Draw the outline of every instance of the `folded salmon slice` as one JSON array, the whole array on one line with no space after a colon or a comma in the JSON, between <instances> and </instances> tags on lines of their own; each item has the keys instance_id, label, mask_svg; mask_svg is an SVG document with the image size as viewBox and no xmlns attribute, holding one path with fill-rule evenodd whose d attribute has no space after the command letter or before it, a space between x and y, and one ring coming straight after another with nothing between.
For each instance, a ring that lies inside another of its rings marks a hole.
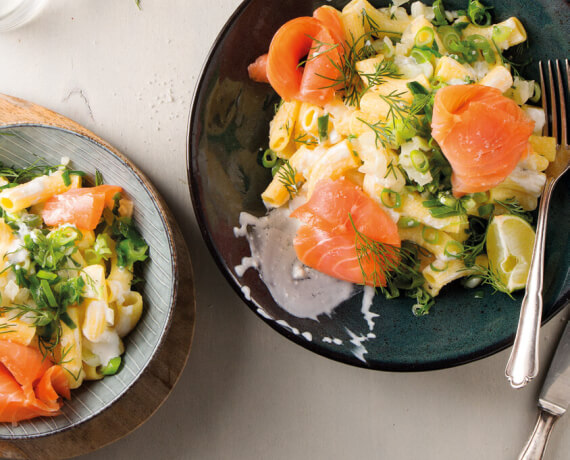
<instances>
[{"instance_id":1,"label":"folded salmon slice","mask_svg":"<svg viewBox=\"0 0 570 460\"><path fill-rule=\"evenodd\" d=\"M35 348L3 340L0 340L0 422L17 422L41 416L53 416L58 415L62 404L59 397L61 395L69 399L70 393L68 382L63 368L58 365L54 365Z\"/></svg>"},{"instance_id":2,"label":"folded salmon slice","mask_svg":"<svg viewBox=\"0 0 570 460\"><path fill-rule=\"evenodd\" d=\"M369 197L357 186L345 179L333 180L323 180L318 183L309 201L295 210L291 215L305 223L299 229L293 243L298 258L306 265L333 277L355 283L382 286L386 284L386 272L390 268L371 253L357 254L357 235L355 228L370 241L382 243L385 253L390 261L397 262L397 249L401 244L396 225L380 206Z\"/></svg>"},{"instance_id":3,"label":"folded salmon slice","mask_svg":"<svg viewBox=\"0 0 570 460\"><path fill-rule=\"evenodd\" d=\"M529 150L529 138L534 128L534 123L514 101L504 96L497 89L480 85L455 85L440 89L435 95L432 123L432 136L438 143L452 168L452 187L455 196L461 196L465 194L486 191L502 182L514 169L520 160L526 156Z\"/></svg>"}]
</instances>

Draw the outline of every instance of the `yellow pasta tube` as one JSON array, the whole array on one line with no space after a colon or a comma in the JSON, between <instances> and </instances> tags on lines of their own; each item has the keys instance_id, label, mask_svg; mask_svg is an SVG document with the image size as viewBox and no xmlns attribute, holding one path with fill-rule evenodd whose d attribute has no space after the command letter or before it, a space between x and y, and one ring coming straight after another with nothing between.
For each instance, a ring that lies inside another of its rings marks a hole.
<instances>
[{"instance_id":1,"label":"yellow pasta tube","mask_svg":"<svg viewBox=\"0 0 570 460\"><path fill-rule=\"evenodd\" d=\"M554 161L556 154L556 139L552 137L531 135L529 139L530 144L533 152L542 156L550 162Z\"/></svg>"},{"instance_id":2,"label":"yellow pasta tube","mask_svg":"<svg viewBox=\"0 0 570 460\"><path fill-rule=\"evenodd\" d=\"M442 56L439 60L436 66L434 74L443 82L447 82L451 80L464 80L467 78L474 78L474 74L464 66L458 62L454 59L448 56Z\"/></svg>"},{"instance_id":3,"label":"yellow pasta tube","mask_svg":"<svg viewBox=\"0 0 570 460\"><path fill-rule=\"evenodd\" d=\"M59 170L48 176L40 176L28 182L12 188L4 189L0 194L0 205L8 212L15 212L45 201L54 195L62 193L70 189L73 183L66 186L62 177L63 171ZM71 175L70 179L76 177Z\"/></svg>"},{"instance_id":4,"label":"yellow pasta tube","mask_svg":"<svg viewBox=\"0 0 570 460\"><path fill-rule=\"evenodd\" d=\"M308 190L309 199L316 185L320 180L328 178L335 180L344 175L347 171L358 168L362 162L357 153L352 147L348 141L344 140L326 150L326 151L313 166L309 177L305 186Z\"/></svg>"},{"instance_id":5,"label":"yellow pasta tube","mask_svg":"<svg viewBox=\"0 0 570 460\"><path fill-rule=\"evenodd\" d=\"M343 15L351 11L357 12L361 17L366 32L370 32L375 35L388 36L394 36L399 38L411 21L407 16L396 19L392 19L390 15L373 7L367 0L353 0L346 5L342 11Z\"/></svg>"},{"instance_id":6,"label":"yellow pasta tube","mask_svg":"<svg viewBox=\"0 0 570 460\"><path fill-rule=\"evenodd\" d=\"M85 289L84 287L83 297L87 299L93 299L107 301L107 293L105 279L105 269L104 265L94 264L84 267L80 275L83 279L85 283Z\"/></svg>"},{"instance_id":7,"label":"yellow pasta tube","mask_svg":"<svg viewBox=\"0 0 570 460\"><path fill-rule=\"evenodd\" d=\"M378 120L386 120L389 114L390 108L390 104L384 100L381 96L388 97L392 99L410 105L414 97L406 85L411 82L417 82L429 90L430 86L429 80L422 73L413 79L407 79L385 78L385 82L380 85L374 86L361 97L360 104L361 111L371 114Z\"/></svg>"},{"instance_id":8,"label":"yellow pasta tube","mask_svg":"<svg viewBox=\"0 0 570 460\"><path fill-rule=\"evenodd\" d=\"M445 232L425 225L419 226L406 228L399 228L399 233L402 240L409 240L431 252L437 258L444 260L454 260L454 256L464 248L461 243L455 240Z\"/></svg>"},{"instance_id":9,"label":"yellow pasta tube","mask_svg":"<svg viewBox=\"0 0 570 460\"><path fill-rule=\"evenodd\" d=\"M345 35L349 44L353 47L355 52L360 51L366 42L366 32L360 11L353 9L347 11L343 11L341 15Z\"/></svg>"},{"instance_id":10,"label":"yellow pasta tube","mask_svg":"<svg viewBox=\"0 0 570 460\"><path fill-rule=\"evenodd\" d=\"M510 199L515 199L525 211L531 211L537 208L538 200L537 196L527 193L521 186L511 187L503 183L493 188L489 192L491 202L502 201Z\"/></svg>"},{"instance_id":11,"label":"yellow pasta tube","mask_svg":"<svg viewBox=\"0 0 570 460\"><path fill-rule=\"evenodd\" d=\"M468 221L467 217L463 215L438 218L431 216L429 209L423 206L423 199L420 194L415 192L402 195L402 207L400 211L401 215L414 219L421 223L446 232L455 234L462 233L468 226Z\"/></svg>"},{"instance_id":12,"label":"yellow pasta tube","mask_svg":"<svg viewBox=\"0 0 570 460\"><path fill-rule=\"evenodd\" d=\"M115 325L115 330L121 338L128 334L137 324L142 314L143 304L142 296L137 292L131 291L125 295L122 302L118 303L116 307L117 315L117 319Z\"/></svg>"},{"instance_id":13,"label":"yellow pasta tube","mask_svg":"<svg viewBox=\"0 0 570 460\"><path fill-rule=\"evenodd\" d=\"M506 39L502 42L497 43L498 47L503 50L526 41L527 37L527 33L522 24L516 17L512 17L497 24L486 27L480 27L471 24L465 28L463 32L464 36L475 35L473 34L481 35L490 41L493 36L493 30L496 26L500 29L507 28L510 32Z\"/></svg>"},{"instance_id":14,"label":"yellow pasta tube","mask_svg":"<svg viewBox=\"0 0 570 460\"><path fill-rule=\"evenodd\" d=\"M104 376L97 370L97 366L91 366L84 362L83 365L83 369L85 377L84 376L85 380L101 380Z\"/></svg>"},{"instance_id":15,"label":"yellow pasta tube","mask_svg":"<svg viewBox=\"0 0 570 460\"><path fill-rule=\"evenodd\" d=\"M478 83L485 86L493 87L499 89L503 93L509 89L513 84L513 79L511 73L505 66L501 65L497 65L490 70Z\"/></svg>"},{"instance_id":16,"label":"yellow pasta tube","mask_svg":"<svg viewBox=\"0 0 570 460\"><path fill-rule=\"evenodd\" d=\"M7 340L28 346L34 338L36 331L36 327L17 318L13 318L13 316L8 313L0 317L0 340Z\"/></svg>"},{"instance_id":17,"label":"yellow pasta tube","mask_svg":"<svg viewBox=\"0 0 570 460\"><path fill-rule=\"evenodd\" d=\"M97 342L105 330L109 313L108 311L112 312L113 310L108 307L107 303L99 300L84 300L85 314L82 327L82 332L84 337L91 342Z\"/></svg>"},{"instance_id":18,"label":"yellow pasta tube","mask_svg":"<svg viewBox=\"0 0 570 460\"><path fill-rule=\"evenodd\" d=\"M299 138L303 139L302 135L304 134L308 135L304 140L308 141L313 138L317 140L319 136L318 131L318 118L324 114L323 108L304 102L300 106L298 114L297 122L295 125L295 139Z\"/></svg>"},{"instance_id":19,"label":"yellow pasta tube","mask_svg":"<svg viewBox=\"0 0 570 460\"><path fill-rule=\"evenodd\" d=\"M115 302L128 292L130 291L130 287L133 276L132 272L123 267L118 267L116 257L111 258L111 267L110 272L107 278L107 302Z\"/></svg>"},{"instance_id":20,"label":"yellow pasta tube","mask_svg":"<svg viewBox=\"0 0 570 460\"><path fill-rule=\"evenodd\" d=\"M82 343L79 313L77 306L72 306L67 308L67 313L71 319L78 327L72 329L64 323L61 323L62 333L60 340L60 344L59 359L67 373L68 381L71 389L78 388L82 383L84 375L82 360Z\"/></svg>"},{"instance_id":21,"label":"yellow pasta tube","mask_svg":"<svg viewBox=\"0 0 570 460\"><path fill-rule=\"evenodd\" d=\"M295 183L301 185L308 178L310 171L324 150L320 148L312 150L305 146L301 146L293 155L289 160L289 165L282 166L273 178L272 182L268 186L262 194L262 199L268 206L277 207L284 205L290 199L290 193L285 184L284 175L288 167L290 172L295 172Z\"/></svg>"},{"instance_id":22,"label":"yellow pasta tube","mask_svg":"<svg viewBox=\"0 0 570 460\"><path fill-rule=\"evenodd\" d=\"M287 152L286 148L287 148L292 137L299 112L300 104L298 101L292 101L290 102L283 102L274 117L270 124L269 141L269 148L276 152L278 156L282 156L283 152ZM286 153L285 157L291 156Z\"/></svg>"}]
</instances>

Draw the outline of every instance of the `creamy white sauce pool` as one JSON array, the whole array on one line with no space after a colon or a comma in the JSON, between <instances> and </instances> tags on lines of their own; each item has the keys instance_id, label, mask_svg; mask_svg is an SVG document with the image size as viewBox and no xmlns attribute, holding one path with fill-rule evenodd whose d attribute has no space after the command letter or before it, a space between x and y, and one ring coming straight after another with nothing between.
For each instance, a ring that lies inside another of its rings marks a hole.
<instances>
[{"instance_id":1,"label":"creamy white sauce pool","mask_svg":"<svg viewBox=\"0 0 570 460\"><path fill-rule=\"evenodd\" d=\"M247 237L252 256L243 258L241 264L235 267L236 274L241 277L248 268L256 268L277 304L289 313L297 317L315 319L322 314L330 315L335 307L352 296L355 290L351 283L339 280L302 265L297 259L292 242L299 225L299 220L288 217L291 211L288 207L271 210L266 216L258 218L242 211L239 219L240 227L233 230L236 237Z\"/></svg>"}]
</instances>

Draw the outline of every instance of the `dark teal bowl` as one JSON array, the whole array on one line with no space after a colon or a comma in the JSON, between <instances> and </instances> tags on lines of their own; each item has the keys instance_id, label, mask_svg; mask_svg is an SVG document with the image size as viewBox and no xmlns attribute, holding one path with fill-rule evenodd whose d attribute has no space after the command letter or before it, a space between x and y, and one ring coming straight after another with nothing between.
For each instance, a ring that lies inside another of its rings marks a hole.
<instances>
[{"instance_id":1,"label":"dark teal bowl","mask_svg":"<svg viewBox=\"0 0 570 460\"><path fill-rule=\"evenodd\" d=\"M233 270L250 251L245 238L235 238L233 231L242 210L261 217L266 212L259 196L270 180L268 172L257 163L258 150L267 146L269 122L273 114L273 107L278 98L269 86L249 81L246 66L268 49L271 38L280 25L294 17L312 14L312 10L325 3L341 8L346 1L290 0L246 0L238 8L221 31L210 53L197 86L190 118L188 149L188 172L194 208L204 239L222 272L243 301L270 326L293 341L317 353L348 364L380 370L411 371L440 369L473 361L493 354L512 344L517 325L522 294L516 295L514 300L486 289L483 298L474 298L473 292L454 286L445 287L428 316L416 317L411 312L412 298L386 300L380 295L375 296L372 311L378 314L372 336L361 312L362 290L336 308L330 317L323 315L316 320L298 318L287 313L276 304L257 272L250 270L240 279ZM525 24L531 44L526 53L533 63L523 73L529 78L537 78L538 60L569 57L569 4L564 0L504 0L496 3L492 12L496 21L516 15ZM558 184L552 199L546 248L543 323L553 317L570 297L569 263L570 176ZM466 8L467 1L446 1L447 9ZM242 286L248 286L252 292L248 299L242 291ZM373 2L378 7L387 3Z\"/></svg>"}]
</instances>

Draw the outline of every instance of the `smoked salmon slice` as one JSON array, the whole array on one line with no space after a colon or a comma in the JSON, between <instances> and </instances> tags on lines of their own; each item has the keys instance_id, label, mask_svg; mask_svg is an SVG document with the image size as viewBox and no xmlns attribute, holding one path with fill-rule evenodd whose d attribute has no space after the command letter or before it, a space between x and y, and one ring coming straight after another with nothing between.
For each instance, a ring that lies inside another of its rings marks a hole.
<instances>
[{"instance_id":1,"label":"smoked salmon slice","mask_svg":"<svg viewBox=\"0 0 570 460\"><path fill-rule=\"evenodd\" d=\"M534 123L514 101L504 96L495 88L475 84L448 86L439 90L435 97L432 122L432 135L439 145L452 168L452 182L453 194L458 197L465 194L486 191L502 182L514 169L518 163L529 152L529 138L533 131Z\"/></svg>"},{"instance_id":2,"label":"smoked salmon slice","mask_svg":"<svg viewBox=\"0 0 570 460\"><path fill-rule=\"evenodd\" d=\"M122 191L122 187L110 185L101 185L94 187L72 189L68 191L54 196L47 200L41 212L42 217L46 225L53 226L64 224L72 224L81 229L87 230L91 230L95 229L99 222L105 206L112 207L114 195Z\"/></svg>"},{"instance_id":3,"label":"smoked salmon slice","mask_svg":"<svg viewBox=\"0 0 570 460\"><path fill-rule=\"evenodd\" d=\"M267 74L267 65L268 55L267 53L258 57L253 63L248 66L248 74L250 79L257 82L266 83L270 83Z\"/></svg>"},{"instance_id":4,"label":"smoked salmon slice","mask_svg":"<svg viewBox=\"0 0 570 460\"><path fill-rule=\"evenodd\" d=\"M291 215L305 223L299 229L294 241L294 247L298 258L306 265L334 277L355 283L380 286L386 286L385 272L390 268L372 253L357 254L357 235L354 228L368 239L383 244L384 254L391 263L397 262L397 249L401 244L396 225L380 206L369 197L357 186L342 177L337 181L323 180L318 183L309 201L295 210Z\"/></svg>"},{"instance_id":5,"label":"smoked salmon slice","mask_svg":"<svg viewBox=\"0 0 570 460\"><path fill-rule=\"evenodd\" d=\"M272 87L284 100L289 101L294 99L322 106L333 99L335 82L340 79L341 58L343 51L343 43L338 41L343 34L340 24L335 22L335 17L328 11L320 12L320 17L330 25L331 29L322 21L314 17L298 17L287 22L275 33L270 45L266 65L267 77Z\"/></svg>"},{"instance_id":6,"label":"smoked salmon slice","mask_svg":"<svg viewBox=\"0 0 570 460\"><path fill-rule=\"evenodd\" d=\"M61 366L54 365L35 348L7 341L0 340L0 422L16 422L40 416L51 416L58 415L62 404L59 400L59 394L69 399L70 393L68 381Z\"/></svg>"}]
</instances>

